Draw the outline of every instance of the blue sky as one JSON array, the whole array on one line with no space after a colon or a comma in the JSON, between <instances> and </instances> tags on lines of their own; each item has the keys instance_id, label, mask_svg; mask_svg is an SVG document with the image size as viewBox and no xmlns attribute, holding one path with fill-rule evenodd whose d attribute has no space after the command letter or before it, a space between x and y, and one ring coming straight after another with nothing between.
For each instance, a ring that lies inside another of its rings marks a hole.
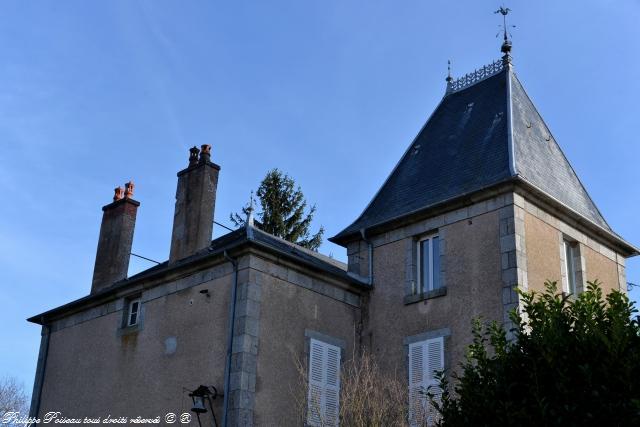
<instances>
[{"instance_id":1,"label":"blue sky","mask_svg":"<svg viewBox=\"0 0 640 427\"><path fill-rule=\"evenodd\" d=\"M329 237L351 222L365 207L445 92L446 60L452 59L454 76L463 74L499 58L498 17L492 13L500 3L484 1L405 0L399 1L304 0L240 1L8 1L0 3L0 186L4 199L0 206L0 375L15 375L31 391L41 330L24 319L89 293L102 207L110 201L113 187L133 178L140 206L133 251L161 261L168 257L177 171L186 165L190 145L212 144L213 160L221 165L215 220L228 224L229 212L239 210L267 170L276 166L294 177L318 209L315 228L323 224ZM640 244L637 130L640 93L640 2L634 0L575 2L513 0L507 5L513 9L514 60L517 74L607 220L617 232L636 245ZM640 260L628 261L628 281L640 283ZM321 251L345 259L344 249L326 242ZM151 266L143 261L132 260L131 273Z\"/></svg>"}]
</instances>

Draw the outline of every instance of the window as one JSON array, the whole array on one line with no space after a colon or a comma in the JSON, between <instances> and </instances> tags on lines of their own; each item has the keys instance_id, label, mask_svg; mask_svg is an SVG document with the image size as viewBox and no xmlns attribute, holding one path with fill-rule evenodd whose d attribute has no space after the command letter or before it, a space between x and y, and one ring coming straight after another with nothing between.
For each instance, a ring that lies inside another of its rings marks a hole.
<instances>
[{"instance_id":1,"label":"window","mask_svg":"<svg viewBox=\"0 0 640 427\"><path fill-rule=\"evenodd\" d=\"M427 392L432 393L438 400L442 393L436 373L444 369L444 337L438 337L431 339L409 344L409 425L414 426L426 425L430 426L435 425L437 413L426 395Z\"/></svg>"},{"instance_id":2,"label":"window","mask_svg":"<svg viewBox=\"0 0 640 427\"><path fill-rule=\"evenodd\" d=\"M578 254L576 244L571 242L567 240L563 240L563 247L565 260L566 274L566 279L567 280L563 281L564 292L575 295L577 293L576 282L577 284L576 275L576 259Z\"/></svg>"},{"instance_id":3,"label":"window","mask_svg":"<svg viewBox=\"0 0 640 427\"><path fill-rule=\"evenodd\" d=\"M340 370L341 354L341 348L312 338L310 342L309 379L307 423L312 426L337 426L339 413Z\"/></svg>"},{"instance_id":4,"label":"window","mask_svg":"<svg viewBox=\"0 0 640 427\"><path fill-rule=\"evenodd\" d=\"M137 325L140 317L140 298L129 300L129 304L127 313L126 326L132 326Z\"/></svg>"},{"instance_id":5,"label":"window","mask_svg":"<svg viewBox=\"0 0 640 427\"><path fill-rule=\"evenodd\" d=\"M417 241L418 276L416 294L425 293L440 288L440 244L438 235L432 235Z\"/></svg>"}]
</instances>

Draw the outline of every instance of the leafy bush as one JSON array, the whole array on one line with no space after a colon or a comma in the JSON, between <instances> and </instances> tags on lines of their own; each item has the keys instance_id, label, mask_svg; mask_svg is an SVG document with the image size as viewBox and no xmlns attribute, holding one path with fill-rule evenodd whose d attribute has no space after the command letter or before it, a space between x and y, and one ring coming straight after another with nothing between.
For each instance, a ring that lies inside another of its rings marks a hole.
<instances>
[{"instance_id":1,"label":"leafy bush","mask_svg":"<svg viewBox=\"0 0 640 427\"><path fill-rule=\"evenodd\" d=\"M506 331L496 323L485 326L478 320L473 325L473 341L459 375L454 375L454 387L441 375L444 391L441 404L437 405L441 415L440 426L538 426L599 425L603 426L640 425L640 330L636 310L625 294L614 290L604 298L598 282L588 283L588 289L576 298L558 293L555 282L545 282L545 293L521 293L521 313L511 312L515 339L508 341Z\"/></svg>"}]
</instances>

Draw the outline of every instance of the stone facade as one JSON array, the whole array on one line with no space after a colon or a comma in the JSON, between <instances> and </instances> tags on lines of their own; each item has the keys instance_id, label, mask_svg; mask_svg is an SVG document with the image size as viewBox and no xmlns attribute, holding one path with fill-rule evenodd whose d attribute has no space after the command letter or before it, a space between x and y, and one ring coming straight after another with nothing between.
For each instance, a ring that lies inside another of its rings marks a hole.
<instances>
[{"instance_id":1,"label":"stone facade","mask_svg":"<svg viewBox=\"0 0 640 427\"><path fill-rule=\"evenodd\" d=\"M303 360L306 330L324 333L345 343L346 351L353 352L360 315L360 290L300 266L285 262L265 252L247 249L238 253L230 252L233 261L222 257L189 267L182 278L165 277L138 281L113 300L63 316L49 323L46 346L48 353L40 368L42 386L38 414L60 410L66 417L121 415L151 417L170 412L179 414L191 411L191 401L186 392L201 384L212 385L224 394L225 359L230 299L236 276L237 286L232 358L230 368L228 425L295 425L300 418L297 408L291 404L291 392L301 383L295 360ZM140 326L130 331L122 326L127 299L141 296L143 311ZM214 413L221 422L224 397L220 395L214 402Z\"/></svg>"},{"instance_id":2,"label":"stone facade","mask_svg":"<svg viewBox=\"0 0 640 427\"><path fill-rule=\"evenodd\" d=\"M384 368L407 373L407 348L413 342L432 337L444 337L446 369L453 373L462 359L471 338L471 321L479 316L486 321L498 320L509 330L508 313L520 305L515 288L541 291L543 280L563 281L562 238L569 237L580 245L580 281L600 279L607 290L624 288L624 256L577 224L528 200L526 193L510 188L449 211L443 210L347 244L349 264L332 273L257 243L249 226L246 235L235 243L213 241L210 250L175 264L160 266L68 307L31 319L45 325L34 396L39 415L57 410L68 416L104 416L108 413L151 417L169 412L188 413L192 404L187 392L202 384L214 386L220 393L212 408L220 423L227 398L227 425L301 425L301 411L292 393L303 393L298 365L308 363L308 338L320 336L339 344L346 360L358 349L369 349ZM420 237L436 232L440 239L440 274L442 287L436 292L414 293L417 271L416 246ZM135 327L123 326L128 303L133 297L142 300L140 319ZM231 317L233 321L232 347L227 346ZM340 265L322 258L323 268ZM235 287L235 309L230 308ZM228 375L225 360L230 349ZM372 278L369 287L370 259Z\"/></svg>"}]
</instances>

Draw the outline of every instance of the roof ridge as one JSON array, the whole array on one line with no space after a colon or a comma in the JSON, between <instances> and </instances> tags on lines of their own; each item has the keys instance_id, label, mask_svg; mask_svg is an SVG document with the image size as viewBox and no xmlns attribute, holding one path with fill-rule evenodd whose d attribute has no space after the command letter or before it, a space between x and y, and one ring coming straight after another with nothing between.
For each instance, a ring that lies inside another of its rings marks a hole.
<instances>
[{"instance_id":1,"label":"roof ridge","mask_svg":"<svg viewBox=\"0 0 640 427\"><path fill-rule=\"evenodd\" d=\"M547 132L549 137L553 142L557 148L563 159L570 169L572 173L577 180L581 188L591 204L596 211L606 227L609 231L613 231L610 225L606 220L604 216L590 194L580 177L567 157L558 141L555 137L533 101L527 92L524 86L520 81L515 73L512 73L520 89L528 99L536 115L539 117L542 124ZM597 223L588 217L587 215L576 210L577 213L578 213L586 219L597 224ZM511 85L511 80L509 77L509 90ZM562 203L571 209L575 210L567 205L567 203ZM517 172L516 175L523 176ZM513 132L512 125L510 131ZM510 92L510 96L512 100L512 96ZM515 162L515 155L514 157L514 164Z\"/></svg>"},{"instance_id":2,"label":"roof ridge","mask_svg":"<svg viewBox=\"0 0 640 427\"><path fill-rule=\"evenodd\" d=\"M270 238L275 239L280 242L294 249L316 258L321 261L334 266L335 267L345 270L347 269L347 264L343 262L326 255L310 249L304 247L300 245L289 241L280 237L267 232L256 227L251 227L253 232L249 240L255 240L253 237L253 233L257 232L261 234L266 235Z\"/></svg>"},{"instance_id":3,"label":"roof ridge","mask_svg":"<svg viewBox=\"0 0 640 427\"><path fill-rule=\"evenodd\" d=\"M499 73L509 67L505 67L504 60L499 59L481 67L458 78L454 79L447 78L447 89L445 95L458 92L474 85L482 81Z\"/></svg>"}]
</instances>

